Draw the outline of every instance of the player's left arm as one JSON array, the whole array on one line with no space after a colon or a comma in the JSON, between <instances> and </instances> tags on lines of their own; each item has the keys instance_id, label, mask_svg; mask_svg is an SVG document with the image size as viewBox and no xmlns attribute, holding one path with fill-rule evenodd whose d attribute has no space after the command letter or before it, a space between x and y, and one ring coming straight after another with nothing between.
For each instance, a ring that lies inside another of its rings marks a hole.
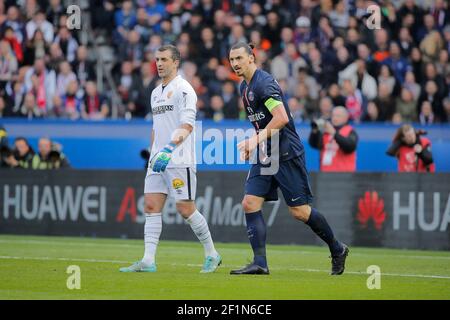
<instances>
[{"instance_id":1,"label":"player's left arm","mask_svg":"<svg viewBox=\"0 0 450 320\"><path fill-rule=\"evenodd\" d=\"M264 142L269 138L281 130L285 126L289 123L289 118L280 96L279 94L274 97L270 97L265 101L265 105L271 113L273 117L266 127L255 134L247 140L245 140L238 144L238 149L244 153L244 159L249 159L251 153L256 149L258 145ZM280 100L277 100L278 96Z\"/></svg>"}]
</instances>

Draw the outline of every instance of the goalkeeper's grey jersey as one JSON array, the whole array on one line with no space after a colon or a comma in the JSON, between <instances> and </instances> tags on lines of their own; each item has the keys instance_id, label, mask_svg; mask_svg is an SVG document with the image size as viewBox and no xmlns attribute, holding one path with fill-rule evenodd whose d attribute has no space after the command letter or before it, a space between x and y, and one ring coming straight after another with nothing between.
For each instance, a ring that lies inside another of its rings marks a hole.
<instances>
[{"instance_id":1,"label":"goalkeeper's grey jersey","mask_svg":"<svg viewBox=\"0 0 450 320\"><path fill-rule=\"evenodd\" d=\"M161 84L154 89L151 96L151 105L153 117L154 140L151 152L151 158L171 141L175 131L182 124L190 124L193 128L192 133L187 137L185 141L176 148L172 154L172 158L168 165L168 168L175 167L195 167L196 163L195 152L195 124L197 96L191 85L179 75L178 75L164 87Z\"/></svg>"}]
</instances>

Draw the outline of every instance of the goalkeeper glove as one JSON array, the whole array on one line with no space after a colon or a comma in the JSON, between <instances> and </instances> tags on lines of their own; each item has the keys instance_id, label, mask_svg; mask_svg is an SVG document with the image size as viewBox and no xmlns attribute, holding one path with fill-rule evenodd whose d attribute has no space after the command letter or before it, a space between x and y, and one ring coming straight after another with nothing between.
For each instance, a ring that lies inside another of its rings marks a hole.
<instances>
[{"instance_id":1,"label":"goalkeeper glove","mask_svg":"<svg viewBox=\"0 0 450 320\"><path fill-rule=\"evenodd\" d=\"M172 142L168 144L154 156L150 162L150 166L154 172L164 172L171 158L172 153L176 146L176 144Z\"/></svg>"}]
</instances>

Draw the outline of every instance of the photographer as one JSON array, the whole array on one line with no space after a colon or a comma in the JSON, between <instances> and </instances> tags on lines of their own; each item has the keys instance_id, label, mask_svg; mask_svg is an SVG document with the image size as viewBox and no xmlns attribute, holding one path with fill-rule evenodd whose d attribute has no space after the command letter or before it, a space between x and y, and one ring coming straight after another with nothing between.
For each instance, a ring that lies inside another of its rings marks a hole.
<instances>
[{"instance_id":1,"label":"photographer","mask_svg":"<svg viewBox=\"0 0 450 320\"><path fill-rule=\"evenodd\" d=\"M333 108L331 122L320 119L311 122L311 132L309 138L309 144L314 148L320 150L320 170L324 172L356 172L356 150L358 137L353 127L348 124L349 114L346 108L340 106Z\"/></svg>"},{"instance_id":2,"label":"photographer","mask_svg":"<svg viewBox=\"0 0 450 320\"><path fill-rule=\"evenodd\" d=\"M426 132L422 130L416 130L409 124L403 124L397 131L394 137L393 142L386 152L389 156L398 157L398 172L435 172L435 168L431 151L431 143L429 139L421 136L426 134Z\"/></svg>"},{"instance_id":3,"label":"photographer","mask_svg":"<svg viewBox=\"0 0 450 320\"><path fill-rule=\"evenodd\" d=\"M8 137L6 129L4 129L1 125L0 128L0 168L6 168L11 167L11 162L13 158L14 158L11 150L8 145Z\"/></svg>"},{"instance_id":4,"label":"photographer","mask_svg":"<svg viewBox=\"0 0 450 320\"><path fill-rule=\"evenodd\" d=\"M33 157L35 153L29 144L27 140L23 137L16 137L14 144L14 150L11 150L9 147L5 146L2 147L2 157L7 167L27 169L31 168L31 162Z\"/></svg>"},{"instance_id":5,"label":"photographer","mask_svg":"<svg viewBox=\"0 0 450 320\"><path fill-rule=\"evenodd\" d=\"M51 142L51 140L47 138L40 138L38 145L39 152L36 154L34 156L31 163L31 168L36 170L58 169L63 168L70 168L70 165L65 155L61 151L61 146L57 144Z\"/></svg>"}]
</instances>

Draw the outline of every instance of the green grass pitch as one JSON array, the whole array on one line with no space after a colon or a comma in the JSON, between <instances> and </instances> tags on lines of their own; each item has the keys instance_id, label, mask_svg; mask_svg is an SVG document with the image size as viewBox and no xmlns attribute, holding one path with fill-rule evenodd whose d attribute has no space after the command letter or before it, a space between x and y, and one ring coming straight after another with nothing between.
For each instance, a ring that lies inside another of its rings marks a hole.
<instances>
[{"instance_id":1,"label":"green grass pitch","mask_svg":"<svg viewBox=\"0 0 450 320\"><path fill-rule=\"evenodd\" d=\"M352 247L347 261L346 274L337 277L329 275L330 261L327 248L308 246L281 246L269 245L267 250L271 276L229 276L230 269L244 265L250 260L251 250L248 244L217 243L216 247L223 256L223 264L215 274L199 274L203 258L203 251L199 243L189 242L161 241L157 253L158 273L119 273L118 269L139 259L143 252L143 240L133 240L53 237L18 236L0 235L0 299L212 299L259 299L266 300L291 299L450 299L450 252L397 250ZM66 282L69 276L66 269L72 264L80 267L81 289L68 290ZM381 271L381 288L369 290L367 286L368 275L367 267L371 265L378 265Z\"/></svg>"}]
</instances>

